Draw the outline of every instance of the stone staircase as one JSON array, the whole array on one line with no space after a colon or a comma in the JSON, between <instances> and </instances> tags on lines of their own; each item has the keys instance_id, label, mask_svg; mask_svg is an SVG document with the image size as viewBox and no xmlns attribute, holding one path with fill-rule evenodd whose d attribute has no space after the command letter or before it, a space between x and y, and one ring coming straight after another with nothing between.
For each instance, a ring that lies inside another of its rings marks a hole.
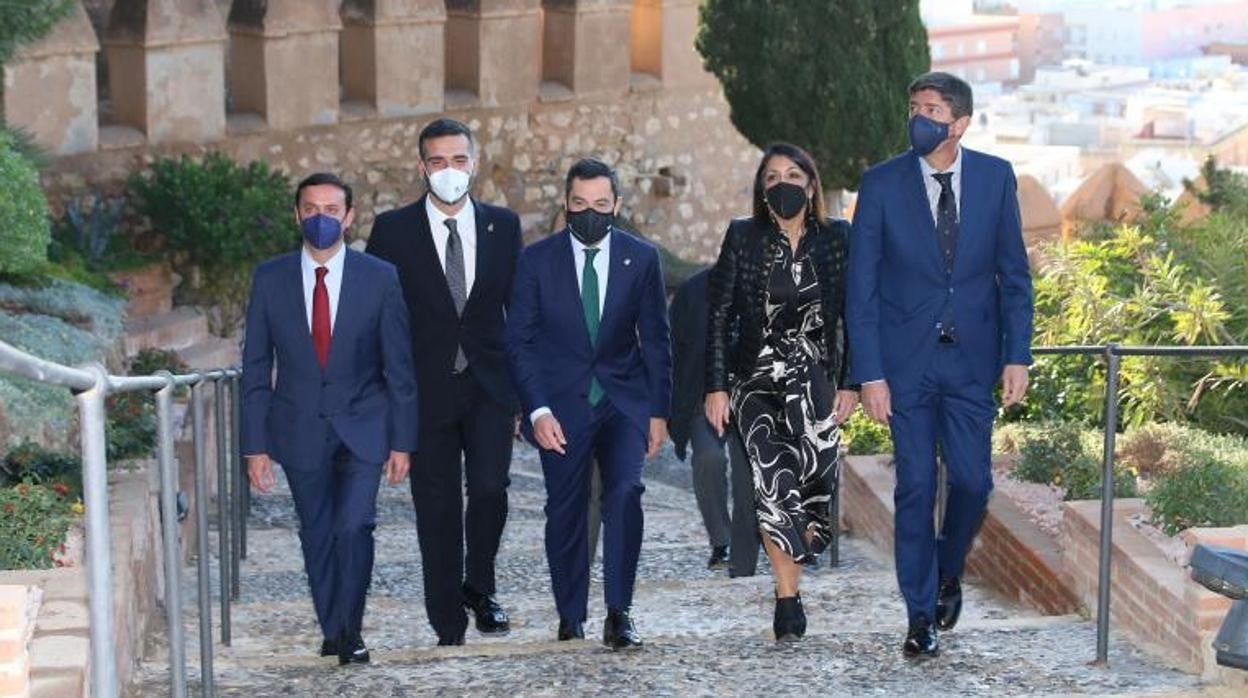
<instances>
[{"instance_id":1,"label":"stone staircase","mask_svg":"<svg viewBox=\"0 0 1248 698\"><path fill-rule=\"evenodd\" d=\"M193 369L208 369L237 364L240 358L238 342L210 335L206 316L194 309L186 306L174 307L173 300L174 276L166 265L156 265L119 276L130 297L124 331L124 350L127 357L132 357L144 349L161 349L174 351L183 362Z\"/></svg>"},{"instance_id":2,"label":"stone staircase","mask_svg":"<svg viewBox=\"0 0 1248 698\"><path fill-rule=\"evenodd\" d=\"M610 653L599 644L603 612L600 570L595 569L585 641L553 642L557 624L543 549L543 487L536 452L518 446L512 470L511 513L498 561L499 599L511 614L513 631L504 638L486 638L469 629L467 646L437 649L423 609L420 559L408 487L381 487L376 565L364 633L374 659L370 666L345 668L315 655L320 641L304 578L292 503L283 482L273 494L255 497L249 532L249 558L242 563L241 601L234 606L232 647L215 646L215 675L219 694L256 696L546 695L616 694L643 695L743 695L817 693L832 695L1226 695L1192 677L1164 666L1113 636L1109 668L1088 667L1095 650L1095 624L1078 616L1040 616L973 586L967 586L967 607L958 629L943 636L943 656L925 663L908 663L900 654L904 615L889 560L861 538L843 538L841 566L810 572L802 585L810 630L803 642L779 647L771 639L771 583L764 560L757 577L733 579L704 567L708 548L688 482L688 466L674 461L669 448L647 469L646 528L633 612L647 647L634 653ZM160 636L127 693L134 696L168 695L167 653ZM198 692L198 656L194 568L188 566L184 579L190 684Z\"/></svg>"}]
</instances>

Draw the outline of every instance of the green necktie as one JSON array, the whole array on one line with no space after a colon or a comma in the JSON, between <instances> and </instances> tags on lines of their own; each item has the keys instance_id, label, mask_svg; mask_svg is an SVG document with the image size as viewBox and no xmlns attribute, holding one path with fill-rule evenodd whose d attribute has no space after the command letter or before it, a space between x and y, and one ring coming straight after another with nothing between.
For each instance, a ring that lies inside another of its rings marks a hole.
<instances>
[{"instance_id":1,"label":"green necktie","mask_svg":"<svg viewBox=\"0 0 1248 698\"><path fill-rule=\"evenodd\" d=\"M581 289L581 300L590 341L592 347L596 346L600 322L600 300L598 275L593 264L594 258L600 250L593 248L585 248L585 263L583 271ZM596 378L591 377L591 381L588 398L591 406L596 406L604 396L604 392Z\"/></svg>"}]
</instances>

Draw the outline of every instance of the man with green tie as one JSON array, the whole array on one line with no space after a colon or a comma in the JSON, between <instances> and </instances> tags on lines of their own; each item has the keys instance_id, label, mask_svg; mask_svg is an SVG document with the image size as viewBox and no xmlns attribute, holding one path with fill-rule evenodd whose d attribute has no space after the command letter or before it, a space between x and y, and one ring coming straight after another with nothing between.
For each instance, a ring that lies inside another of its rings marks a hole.
<instances>
[{"instance_id":1,"label":"man with green tie","mask_svg":"<svg viewBox=\"0 0 1248 698\"><path fill-rule=\"evenodd\" d=\"M639 648L642 643L629 614L642 536L641 476L644 459L654 456L665 439L671 392L670 335L658 248L614 226L620 203L618 176L606 163L588 158L571 167L566 180L567 228L524 249L518 262L506 332L507 349L526 418L521 423L526 438L540 449L547 494L546 550L559 617L558 640L584 638L589 582L589 551L587 541L587 499L591 466L596 460L602 482L603 562L607 616L604 623L604 643L613 649Z\"/></svg>"}]
</instances>

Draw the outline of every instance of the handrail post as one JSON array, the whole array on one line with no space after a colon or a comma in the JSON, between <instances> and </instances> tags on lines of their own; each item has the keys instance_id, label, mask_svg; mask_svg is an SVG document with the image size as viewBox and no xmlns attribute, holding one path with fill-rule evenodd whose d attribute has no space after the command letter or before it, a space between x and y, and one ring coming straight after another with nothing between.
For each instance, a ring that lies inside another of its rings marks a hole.
<instances>
[{"instance_id":1,"label":"handrail post","mask_svg":"<svg viewBox=\"0 0 1248 698\"><path fill-rule=\"evenodd\" d=\"M173 418L173 394L175 387L174 377L167 371L160 371L156 375L164 379L167 384L156 392L158 424L158 456L160 480L160 501L165 581L165 606L168 629L171 694L174 698L185 698L187 694L184 629L182 624L181 567L176 493L178 484L174 453Z\"/></svg>"},{"instance_id":2,"label":"handrail post","mask_svg":"<svg viewBox=\"0 0 1248 698\"><path fill-rule=\"evenodd\" d=\"M1107 361L1107 372L1104 419L1104 434L1098 589L1097 618L1097 652L1095 664L1103 666L1108 666L1108 641L1110 618L1112 535L1115 485L1114 480L1114 458L1118 412L1118 398L1120 363L1119 344L1111 343L1104 348Z\"/></svg>"},{"instance_id":3,"label":"handrail post","mask_svg":"<svg viewBox=\"0 0 1248 698\"><path fill-rule=\"evenodd\" d=\"M98 698L113 698L118 695L119 688L116 670L110 524L107 476L105 420L105 400L108 383L107 374L102 366L95 364L84 368L94 375L95 386L76 394L79 411L83 485L86 519L87 572L89 583L89 603L92 694Z\"/></svg>"},{"instance_id":4,"label":"handrail post","mask_svg":"<svg viewBox=\"0 0 1248 698\"><path fill-rule=\"evenodd\" d=\"M199 374L192 384L191 401L193 436L197 555L197 596L199 616L200 669L202 692L205 697L215 696L213 676L213 648L211 607L209 524L207 501L208 497L205 422L205 375Z\"/></svg>"},{"instance_id":5,"label":"handrail post","mask_svg":"<svg viewBox=\"0 0 1248 698\"><path fill-rule=\"evenodd\" d=\"M240 443L240 424L238 418L238 379L240 372L231 369L230 376L230 451L230 486L231 511L234 518L230 525L234 531L230 539L230 598L237 602L241 592L241 584L238 578L243 541L246 535L247 520L242 508L242 489L247 487L247 476L246 467L242 465L242 453Z\"/></svg>"},{"instance_id":6,"label":"handrail post","mask_svg":"<svg viewBox=\"0 0 1248 698\"><path fill-rule=\"evenodd\" d=\"M227 379L223 377L214 382L214 416L216 444L217 470L218 561L219 567L221 629L221 643L228 647L231 642L231 613L230 602L232 591L231 576L233 564L231 541L232 516L230 504L230 461L226 440L227 425L225 418L225 383Z\"/></svg>"}]
</instances>

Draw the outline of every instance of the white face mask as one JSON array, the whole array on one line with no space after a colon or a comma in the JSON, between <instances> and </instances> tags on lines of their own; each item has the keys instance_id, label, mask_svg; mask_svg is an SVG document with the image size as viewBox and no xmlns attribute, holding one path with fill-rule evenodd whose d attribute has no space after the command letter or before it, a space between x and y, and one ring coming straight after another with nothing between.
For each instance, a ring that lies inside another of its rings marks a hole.
<instances>
[{"instance_id":1,"label":"white face mask","mask_svg":"<svg viewBox=\"0 0 1248 698\"><path fill-rule=\"evenodd\" d=\"M434 196L445 203L454 204L461 200L468 192L471 178L469 174L453 167L447 167L427 175L429 187Z\"/></svg>"}]
</instances>

